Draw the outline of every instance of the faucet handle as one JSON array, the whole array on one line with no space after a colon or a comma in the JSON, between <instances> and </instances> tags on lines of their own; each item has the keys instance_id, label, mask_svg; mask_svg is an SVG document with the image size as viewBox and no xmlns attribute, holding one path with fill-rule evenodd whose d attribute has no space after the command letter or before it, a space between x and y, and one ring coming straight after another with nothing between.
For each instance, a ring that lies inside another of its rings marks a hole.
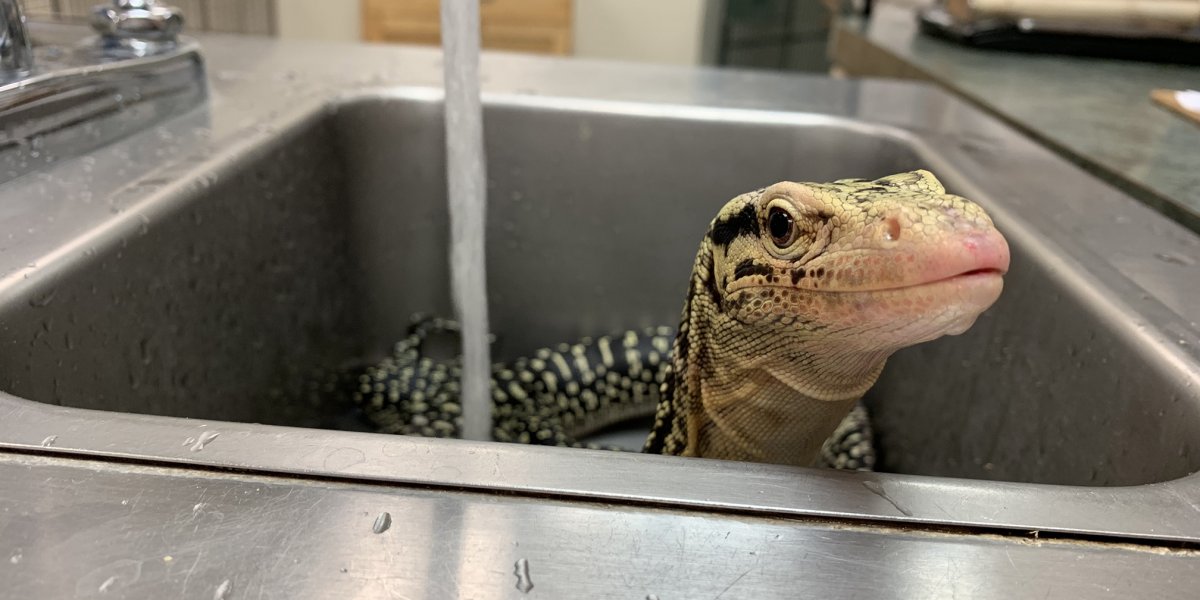
<instances>
[{"instance_id":1,"label":"faucet handle","mask_svg":"<svg viewBox=\"0 0 1200 600\"><path fill-rule=\"evenodd\" d=\"M182 28L184 19L181 11L176 7L160 5L154 0L114 0L109 4L96 6L93 11L92 26L105 40L121 44L134 41L156 43L170 43L175 41Z\"/></svg>"}]
</instances>

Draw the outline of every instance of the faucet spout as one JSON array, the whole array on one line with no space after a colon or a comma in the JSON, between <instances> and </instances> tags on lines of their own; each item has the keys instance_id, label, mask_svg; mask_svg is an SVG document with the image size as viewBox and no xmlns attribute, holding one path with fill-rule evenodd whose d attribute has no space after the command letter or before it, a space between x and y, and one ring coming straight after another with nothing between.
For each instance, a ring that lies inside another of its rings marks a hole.
<instances>
[{"instance_id":1,"label":"faucet spout","mask_svg":"<svg viewBox=\"0 0 1200 600\"><path fill-rule=\"evenodd\" d=\"M0 80L9 81L28 75L33 70L33 57L32 46L19 0L0 0Z\"/></svg>"}]
</instances>

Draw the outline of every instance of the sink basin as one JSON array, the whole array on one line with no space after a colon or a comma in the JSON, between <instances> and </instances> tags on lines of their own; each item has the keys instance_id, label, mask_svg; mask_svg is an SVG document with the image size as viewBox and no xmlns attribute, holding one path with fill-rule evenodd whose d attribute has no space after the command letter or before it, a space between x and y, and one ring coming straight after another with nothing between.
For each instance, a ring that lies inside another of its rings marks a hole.
<instances>
[{"instance_id":1,"label":"sink basin","mask_svg":"<svg viewBox=\"0 0 1200 600\"><path fill-rule=\"evenodd\" d=\"M195 158L164 157L115 191L111 210L78 216L23 264L9 257L0 293L0 447L356 479L397 481L795 514L1200 541L1200 522L1194 518L1200 480L1200 344L1191 297L1199 281L1200 245L1196 237L952 98L921 86L745 76L780 94L722 104L691 88L682 96L625 90L585 95L531 93L515 80L486 99L489 297L498 361L576 337L676 322L694 252L709 220L732 195L780 180L818 181L930 168L951 188L986 206L1014 252L1004 294L968 333L899 352L867 399L877 420L882 474L860 474L614 453L384 436L361 431L344 407L308 403L305 392L312 371L386 353L416 312L450 315L440 93L422 85L367 86L273 107L255 126L201 139ZM159 132L224 127L199 110ZM13 226L33 222L35 207L8 219Z\"/></svg>"}]
</instances>

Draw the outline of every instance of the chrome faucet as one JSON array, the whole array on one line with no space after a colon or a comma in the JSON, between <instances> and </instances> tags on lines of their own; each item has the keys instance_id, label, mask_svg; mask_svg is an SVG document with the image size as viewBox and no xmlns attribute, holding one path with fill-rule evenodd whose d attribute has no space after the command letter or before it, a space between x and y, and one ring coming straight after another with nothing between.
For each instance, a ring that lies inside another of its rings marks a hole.
<instances>
[{"instance_id":1,"label":"chrome faucet","mask_svg":"<svg viewBox=\"0 0 1200 600\"><path fill-rule=\"evenodd\" d=\"M113 0L108 3L96 6L93 12L92 27L99 35L99 44L116 56L146 56L173 49L183 25L183 15L177 8L160 4L154 0ZM34 70L34 55L31 41L19 0L0 0L0 84L29 76Z\"/></svg>"},{"instance_id":2,"label":"chrome faucet","mask_svg":"<svg viewBox=\"0 0 1200 600\"><path fill-rule=\"evenodd\" d=\"M99 34L80 39L76 27L44 27L37 22L26 25L18 0L0 0L0 121L0 183L41 167L59 158L74 155L198 106L206 98L205 73L198 43L180 34L184 20L179 10L150 0L104 0L92 13L92 28ZM91 130L84 136L75 126L87 123ZM35 53L31 32L37 34L38 42Z\"/></svg>"},{"instance_id":3,"label":"chrome faucet","mask_svg":"<svg viewBox=\"0 0 1200 600\"><path fill-rule=\"evenodd\" d=\"M113 0L109 4L96 6L93 11L92 26L100 35L101 42L106 48L123 50L137 56L143 56L174 48L178 36L183 26L183 15L177 8L158 4L155 0Z\"/></svg>"},{"instance_id":4,"label":"chrome faucet","mask_svg":"<svg viewBox=\"0 0 1200 600\"><path fill-rule=\"evenodd\" d=\"M33 70L33 54L31 41L25 23L25 19L18 0L0 0L0 49L0 80L7 81L26 76Z\"/></svg>"}]
</instances>

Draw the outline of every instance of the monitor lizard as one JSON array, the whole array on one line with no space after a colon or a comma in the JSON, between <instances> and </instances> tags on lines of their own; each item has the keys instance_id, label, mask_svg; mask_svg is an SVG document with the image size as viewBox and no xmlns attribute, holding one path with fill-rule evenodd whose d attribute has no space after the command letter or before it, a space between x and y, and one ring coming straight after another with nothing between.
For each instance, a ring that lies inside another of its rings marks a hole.
<instances>
[{"instance_id":1,"label":"monitor lizard","mask_svg":"<svg viewBox=\"0 0 1200 600\"><path fill-rule=\"evenodd\" d=\"M1009 262L1008 244L979 205L948 192L931 172L920 170L872 180L847 179L826 183L783 182L735 197L723 207L700 242L678 330L657 328L559 345L494 369L492 391L495 440L586 447L579 439L615 422L653 413L653 425L642 450L649 453L785 464L869 468L873 460L869 423L859 400L878 378L888 357L898 349L964 331L999 297ZM421 320L388 358L353 377L350 394L383 432L455 437L461 409L456 361L436 361L421 355L421 344L432 331L454 329L450 321Z\"/></svg>"}]
</instances>

